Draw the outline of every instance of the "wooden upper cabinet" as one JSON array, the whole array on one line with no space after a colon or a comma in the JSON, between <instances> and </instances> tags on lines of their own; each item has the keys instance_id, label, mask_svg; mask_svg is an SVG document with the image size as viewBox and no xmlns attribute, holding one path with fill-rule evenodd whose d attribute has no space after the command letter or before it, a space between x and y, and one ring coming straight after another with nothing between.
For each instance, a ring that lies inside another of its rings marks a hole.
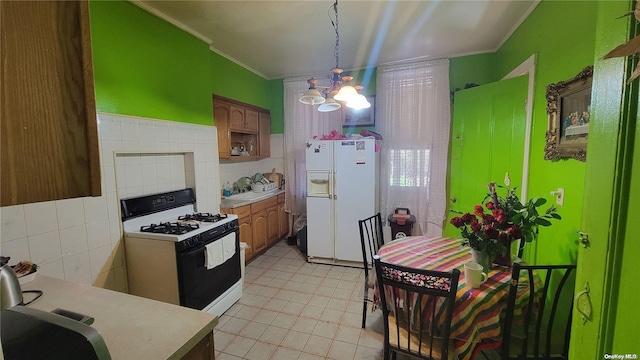
<instances>
[{"instance_id":1,"label":"wooden upper cabinet","mask_svg":"<svg viewBox=\"0 0 640 360\"><path fill-rule=\"evenodd\" d=\"M214 102L214 124L217 128L219 158L230 158L230 148L231 150L230 142L229 123L225 119L231 119L231 113L230 104L223 102Z\"/></svg>"},{"instance_id":2,"label":"wooden upper cabinet","mask_svg":"<svg viewBox=\"0 0 640 360\"><path fill-rule=\"evenodd\" d=\"M101 183L90 36L88 1L0 1L0 22L2 78L0 87L1 111L1 206L88 196L99 196L101 192Z\"/></svg>"},{"instance_id":3,"label":"wooden upper cabinet","mask_svg":"<svg viewBox=\"0 0 640 360\"><path fill-rule=\"evenodd\" d=\"M265 109L213 94L214 120L214 124L217 128L218 134L219 157L222 159L243 161L260 159L270 157L270 113L268 109ZM239 153L243 147L248 155L238 156L232 155L231 149L237 146Z\"/></svg>"},{"instance_id":4,"label":"wooden upper cabinet","mask_svg":"<svg viewBox=\"0 0 640 360\"><path fill-rule=\"evenodd\" d=\"M270 157L270 134L271 120L269 112L259 112L259 140L258 138L259 146L259 151L260 155L266 157Z\"/></svg>"},{"instance_id":5,"label":"wooden upper cabinet","mask_svg":"<svg viewBox=\"0 0 640 360\"><path fill-rule=\"evenodd\" d=\"M229 126L231 130L238 130L243 131L246 129L245 122L245 112L244 108L232 105L230 105Z\"/></svg>"},{"instance_id":6,"label":"wooden upper cabinet","mask_svg":"<svg viewBox=\"0 0 640 360\"><path fill-rule=\"evenodd\" d=\"M245 109L245 127L246 131L253 132L258 132L259 128L258 121L258 111L257 111L250 109Z\"/></svg>"}]
</instances>

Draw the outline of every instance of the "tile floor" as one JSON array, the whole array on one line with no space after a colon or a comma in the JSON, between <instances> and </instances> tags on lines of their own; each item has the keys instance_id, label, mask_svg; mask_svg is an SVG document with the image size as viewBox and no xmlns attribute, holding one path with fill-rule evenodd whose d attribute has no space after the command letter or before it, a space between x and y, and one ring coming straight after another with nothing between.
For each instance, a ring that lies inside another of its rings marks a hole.
<instances>
[{"instance_id":1,"label":"tile floor","mask_svg":"<svg viewBox=\"0 0 640 360\"><path fill-rule=\"evenodd\" d=\"M306 360L323 359L346 360L354 359L371 360L382 359L383 328L380 310L367 313L367 329L361 329L361 325L364 273L362 269L309 263L295 246L289 246L283 240L246 266L242 299L221 316L214 335L216 360L243 359L251 360L274 359L280 360L297 359Z\"/></svg>"}]
</instances>

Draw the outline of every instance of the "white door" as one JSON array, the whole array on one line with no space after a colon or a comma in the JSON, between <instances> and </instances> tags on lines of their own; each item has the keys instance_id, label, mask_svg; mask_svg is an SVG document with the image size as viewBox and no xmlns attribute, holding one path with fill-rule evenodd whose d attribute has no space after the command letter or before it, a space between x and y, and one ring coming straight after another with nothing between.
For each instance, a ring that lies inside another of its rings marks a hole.
<instances>
[{"instance_id":1,"label":"white door","mask_svg":"<svg viewBox=\"0 0 640 360\"><path fill-rule=\"evenodd\" d=\"M335 141L335 173L334 184L336 197L334 201L335 213L335 250L337 259L351 261L362 261L362 254L358 222L360 220L374 215L375 209L375 140L371 139L364 140L349 140Z\"/></svg>"}]
</instances>

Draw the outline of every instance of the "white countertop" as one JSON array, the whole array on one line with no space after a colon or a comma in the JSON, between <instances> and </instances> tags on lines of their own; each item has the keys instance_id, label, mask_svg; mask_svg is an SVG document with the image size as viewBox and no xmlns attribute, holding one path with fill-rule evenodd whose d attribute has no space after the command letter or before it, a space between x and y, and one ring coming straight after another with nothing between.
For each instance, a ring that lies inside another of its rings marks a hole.
<instances>
[{"instance_id":1,"label":"white countertop","mask_svg":"<svg viewBox=\"0 0 640 360\"><path fill-rule=\"evenodd\" d=\"M43 290L43 295L27 307L48 311L61 308L93 317L95 321L91 326L101 334L113 359L180 359L207 334L211 332L218 323L218 318L209 313L109 290L66 281L37 274L34 280L22 286L22 290ZM29 299L25 295L25 302Z\"/></svg>"},{"instance_id":2,"label":"white countertop","mask_svg":"<svg viewBox=\"0 0 640 360\"><path fill-rule=\"evenodd\" d=\"M221 199L220 208L234 208L244 206L276 196L285 192L284 189L277 189L277 190L266 192L247 192L239 194L228 196L230 197L224 197Z\"/></svg>"}]
</instances>

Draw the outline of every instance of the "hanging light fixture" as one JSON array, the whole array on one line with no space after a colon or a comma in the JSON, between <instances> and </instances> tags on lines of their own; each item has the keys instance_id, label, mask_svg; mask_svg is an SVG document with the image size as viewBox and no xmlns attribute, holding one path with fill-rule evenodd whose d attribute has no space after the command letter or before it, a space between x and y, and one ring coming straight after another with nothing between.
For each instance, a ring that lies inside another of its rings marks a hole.
<instances>
[{"instance_id":1,"label":"hanging light fixture","mask_svg":"<svg viewBox=\"0 0 640 360\"><path fill-rule=\"evenodd\" d=\"M312 105L317 104L322 104L318 107L318 111L325 112L335 111L341 108L341 104L338 101L346 102L348 107L353 107L349 105L357 96L359 102L353 103L362 108L366 108L371 106L363 95L359 95L355 87L348 83L354 78L348 75L342 75L343 71L339 66L339 33L338 10L338 0L335 0L334 4L329 8L333 8L334 14L334 19L331 18L331 14L329 11L329 16L336 35L335 48L334 46L335 66L331 71L330 86L317 86L324 89L324 98L316 88L317 80L312 77L307 81L310 85L309 89L305 91L299 101L303 103Z\"/></svg>"}]
</instances>

